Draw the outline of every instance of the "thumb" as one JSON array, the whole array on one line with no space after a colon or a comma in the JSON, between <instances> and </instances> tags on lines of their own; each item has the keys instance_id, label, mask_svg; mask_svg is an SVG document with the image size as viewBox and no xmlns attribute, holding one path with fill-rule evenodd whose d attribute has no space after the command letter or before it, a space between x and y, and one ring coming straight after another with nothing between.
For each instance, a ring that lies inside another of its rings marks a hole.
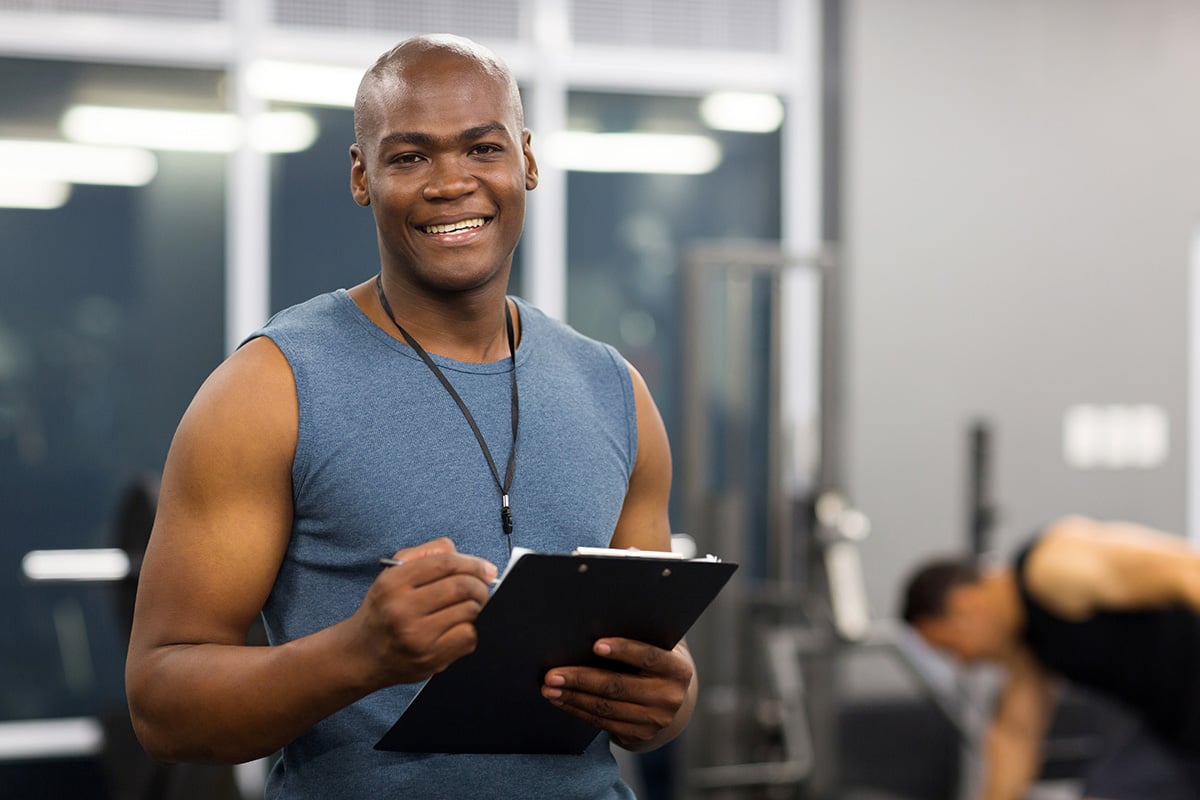
<instances>
[{"instance_id":1,"label":"thumb","mask_svg":"<svg viewBox=\"0 0 1200 800\"><path fill-rule=\"evenodd\" d=\"M457 552L454 544L449 538L443 537L422 544L396 551L393 557L396 561L407 562L434 555Z\"/></svg>"}]
</instances>

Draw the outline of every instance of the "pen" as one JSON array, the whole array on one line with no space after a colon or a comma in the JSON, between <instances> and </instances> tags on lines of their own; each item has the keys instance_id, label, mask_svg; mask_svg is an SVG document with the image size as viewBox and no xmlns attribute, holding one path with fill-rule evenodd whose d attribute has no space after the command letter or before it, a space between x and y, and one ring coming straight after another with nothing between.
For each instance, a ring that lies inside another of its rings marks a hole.
<instances>
[{"instance_id":1,"label":"pen","mask_svg":"<svg viewBox=\"0 0 1200 800\"><path fill-rule=\"evenodd\" d=\"M386 567L399 566L406 563L402 560L386 557L382 557L378 559L379 566ZM494 588L499 584L499 577L488 582L488 586Z\"/></svg>"}]
</instances>

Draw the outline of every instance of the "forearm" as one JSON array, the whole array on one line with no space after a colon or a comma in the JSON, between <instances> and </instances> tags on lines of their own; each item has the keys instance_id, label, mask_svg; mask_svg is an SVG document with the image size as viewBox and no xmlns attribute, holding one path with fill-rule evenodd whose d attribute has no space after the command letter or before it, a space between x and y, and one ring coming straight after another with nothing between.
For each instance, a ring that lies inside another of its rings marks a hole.
<instances>
[{"instance_id":1,"label":"forearm","mask_svg":"<svg viewBox=\"0 0 1200 800\"><path fill-rule=\"evenodd\" d=\"M1036 778L1040 763L1040 747L1038 741L1018 738L1007 732L994 729L987 733L982 800L1021 800L1026 794L1030 786Z\"/></svg>"},{"instance_id":2,"label":"forearm","mask_svg":"<svg viewBox=\"0 0 1200 800\"><path fill-rule=\"evenodd\" d=\"M345 633L339 625L281 646L258 647L215 644L167 645L156 648L126 675L130 712L139 738L149 754L162 761L242 762L272 754L325 717L374 691L345 647Z\"/></svg>"}]
</instances>

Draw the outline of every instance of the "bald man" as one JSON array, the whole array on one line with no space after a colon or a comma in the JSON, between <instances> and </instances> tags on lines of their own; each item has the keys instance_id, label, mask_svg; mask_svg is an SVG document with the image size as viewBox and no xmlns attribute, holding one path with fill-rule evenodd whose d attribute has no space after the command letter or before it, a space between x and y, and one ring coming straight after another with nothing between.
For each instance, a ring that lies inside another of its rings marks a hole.
<instances>
[{"instance_id":1,"label":"bald man","mask_svg":"<svg viewBox=\"0 0 1200 800\"><path fill-rule=\"evenodd\" d=\"M989 661L1004 665L1006 678L986 740L985 799L1019 800L1039 772L1041 743L1054 706L1054 681L1063 678L1114 700L1135 715L1137 723L1124 731L1086 776L1085 796L1099 800L1194 800L1200 797L1200 554L1179 537L1127 523L1105 522L1075 517L1056 522L1022 550L1013 564L982 571L965 562L943 561L924 566L908 583L902 615L928 643L967 664Z\"/></svg>"},{"instance_id":2,"label":"bald man","mask_svg":"<svg viewBox=\"0 0 1200 800\"><path fill-rule=\"evenodd\" d=\"M164 471L159 510L142 569L126 676L130 708L141 742L160 760L240 762L283 751L268 781L268 798L631 798L612 757L609 741L632 750L655 749L678 734L691 714L697 692L693 665L685 644L668 651L616 637L595 641L595 653L620 663L619 672L570 666L548 671L541 690L546 701L603 731L583 755L413 755L372 749L425 679L475 648L474 621L513 545L558 553L586 545L668 550L671 465L665 428L643 380L619 355L506 294L514 250L523 230L526 192L537 186L538 170L514 78L493 53L463 38L426 35L405 41L381 57L363 78L357 97L350 169L351 196L374 214L380 259L377 276L278 313L208 378L180 422ZM261 613L271 646L246 647L246 632ZM380 570L381 555L400 564Z\"/></svg>"}]
</instances>

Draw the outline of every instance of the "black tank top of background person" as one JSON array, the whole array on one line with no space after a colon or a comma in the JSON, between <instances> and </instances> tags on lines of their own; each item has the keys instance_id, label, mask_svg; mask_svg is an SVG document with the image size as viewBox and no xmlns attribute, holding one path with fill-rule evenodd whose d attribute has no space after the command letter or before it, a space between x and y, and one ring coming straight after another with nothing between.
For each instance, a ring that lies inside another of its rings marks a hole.
<instances>
[{"instance_id":1,"label":"black tank top of background person","mask_svg":"<svg viewBox=\"0 0 1200 800\"><path fill-rule=\"evenodd\" d=\"M1079 623L1056 616L1030 596L1023 571L1029 555L1038 543L1036 538L1020 551L1015 561L1015 573L1025 615L1024 639L1038 660L1051 671L1072 682L1117 701L1142 716L1150 728L1167 740L1200 754L1200 616L1181 606L1131 611L1102 611Z\"/></svg>"}]
</instances>

